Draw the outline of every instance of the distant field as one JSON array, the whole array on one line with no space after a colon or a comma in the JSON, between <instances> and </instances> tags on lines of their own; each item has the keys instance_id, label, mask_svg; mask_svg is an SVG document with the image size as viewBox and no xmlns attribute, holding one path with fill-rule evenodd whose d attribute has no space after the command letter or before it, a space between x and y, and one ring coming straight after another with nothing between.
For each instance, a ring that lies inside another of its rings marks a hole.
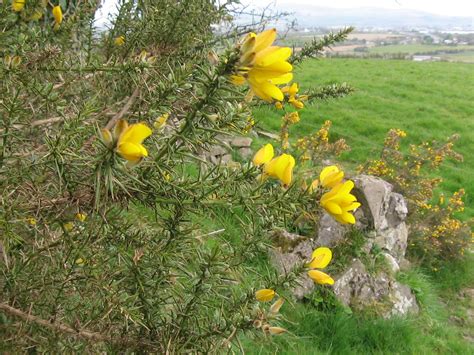
<instances>
[{"instance_id":1,"label":"distant field","mask_svg":"<svg viewBox=\"0 0 474 355\"><path fill-rule=\"evenodd\" d=\"M403 38L403 35L386 33L385 32L377 33L353 32L348 35L348 40L354 40L354 39L370 41L378 41L388 39L399 38ZM315 37L321 37L323 35L309 32L293 32L286 35L284 39L280 41L281 44L290 45L301 45L306 42L310 41Z\"/></svg>"},{"instance_id":2,"label":"distant field","mask_svg":"<svg viewBox=\"0 0 474 355\"><path fill-rule=\"evenodd\" d=\"M456 61L470 63L474 63L474 45L457 45L431 44L407 44L377 45L375 41L392 40L395 38L403 39L405 37L399 34L381 33L353 33L348 36L349 40L359 39L360 40L365 39L368 44L357 44L350 42L332 47L331 51L351 56L360 57L366 57L372 55L394 55L398 54L415 55L432 55L448 61ZM279 42L279 44L293 47L297 49L301 48L306 43L312 40L315 36L320 37L322 36L309 33L290 33L284 39ZM356 50L362 47L366 47L366 51L362 52Z\"/></svg>"},{"instance_id":3,"label":"distant field","mask_svg":"<svg viewBox=\"0 0 474 355\"><path fill-rule=\"evenodd\" d=\"M333 120L333 138L345 137L353 151L342 156L347 165L353 167L378 153L386 133L390 128L399 128L408 131L407 143L417 143L433 139L441 140L450 135L458 132L461 136L455 149L463 154L465 159L464 163L459 164L449 161L441 173L444 180L442 187L445 191L453 192L463 186L467 192L467 207L464 215L465 219L474 215L474 68L471 64L440 62L420 63L409 61L346 59L335 59L310 60L296 70L295 77L303 88L336 82L347 82L356 88L356 92L349 97L318 104L301 111L301 122L292 129L293 138L315 131L326 119ZM280 124L280 111L266 107L255 110L255 115L262 127L273 132L278 132Z\"/></svg>"},{"instance_id":4,"label":"distant field","mask_svg":"<svg viewBox=\"0 0 474 355\"><path fill-rule=\"evenodd\" d=\"M349 40L353 39L357 39L362 40L364 39L368 41L374 41L388 39L399 38L403 38L403 35L399 34L392 34L384 32L379 33L375 33L371 32L370 33L362 32L353 32L348 35Z\"/></svg>"},{"instance_id":5,"label":"distant field","mask_svg":"<svg viewBox=\"0 0 474 355\"><path fill-rule=\"evenodd\" d=\"M410 54L431 53L436 53L440 51L470 51L474 50L474 45L458 45L454 46L442 45L413 44L408 44L406 45L391 45L371 47L369 50L370 53L406 53Z\"/></svg>"},{"instance_id":6,"label":"distant field","mask_svg":"<svg viewBox=\"0 0 474 355\"><path fill-rule=\"evenodd\" d=\"M466 51L459 53L446 54L442 56L446 60L459 62L474 63L474 50L468 50L470 51Z\"/></svg>"}]
</instances>

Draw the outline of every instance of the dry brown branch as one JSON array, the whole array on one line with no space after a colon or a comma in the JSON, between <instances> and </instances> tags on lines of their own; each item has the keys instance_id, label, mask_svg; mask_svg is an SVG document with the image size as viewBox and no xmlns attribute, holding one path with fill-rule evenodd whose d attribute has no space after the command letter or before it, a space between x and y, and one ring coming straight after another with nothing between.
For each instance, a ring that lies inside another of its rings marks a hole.
<instances>
[{"instance_id":1,"label":"dry brown branch","mask_svg":"<svg viewBox=\"0 0 474 355\"><path fill-rule=\"evenodd\" d=\"M57 322L53 323L22 311L12 307L4 303L0 303L0 309L9 314L20 318L26 321L35 323L39 325L44 326L51 329L65 333L71 334L72 336L79 337L95 341L112 341L112 338L108 336L86 330L76 329L61 323Z\"/></svg>"},{"instance_id":2,"label":"dry brown branch","mask_svg":"<svg viewBox=\"0 0 474 355\"><path fill-rule=\"evenodd\" d=\"M11 315L22 319L25 321L34 323L59 332L65 333L77 338L82 338L90 341L101 342L108 342L116 344L131 345L139 346L142 348L152 348L151 344L143 340L139 341L127 338L117 338L84 329L76 329L62 323L56 322L51 322L43 319L10 306L5 303L0 303L0 310Z\"/></svg>"},{"instance_id":3,"label":"dry brown branch","mask_svg":"<svg viewBox=\"0 0 474 355\"><path fill-rule=\"evenodd\" d=\"M117 121L123 117L129 110L135 101L139 93L139 88L137 87L129 98L126 103L123 107L115 116L110 119L105 128L109 129L110 130L115 125L116 121Z\"/></svg>"},{"instance_id":4,"label":"dry brown branch","mask_svg":"<svg viewBox=\"0 0 474 355\"><path fill-rule=\"evenodd\" d=\"M32 127L55 123L63 120L63 117L52 117L52 118L34 121L29 125L24 124L20 124L12 125L11 128L19 130L29 126ZM2 133L4 130L5 129L0 129L0 133Z\"/></svg>"}]
</instances>

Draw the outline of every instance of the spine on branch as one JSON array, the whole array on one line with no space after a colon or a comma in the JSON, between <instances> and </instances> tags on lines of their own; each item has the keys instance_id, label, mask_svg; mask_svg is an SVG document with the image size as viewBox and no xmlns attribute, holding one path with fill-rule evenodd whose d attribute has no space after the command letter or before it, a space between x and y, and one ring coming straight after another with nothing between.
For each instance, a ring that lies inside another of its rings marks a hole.
<instances>
[{"instance_id":1,"label":"spine on branch","mask_svg":"<svg viewBox=\"0 0 474 355\"><path fill-rule=\"evenodd\" d=\"M322 54L324 48L330 47L336 43L344 41L348 36L354 29L353 27L347 27L340 30L336 33L331 33L320 38L315 38L310 42L304 45L302 49L298 52L294 52L293 56L290 58L289 62L292 64L300 64L304 59L317 57Z\"/></svg>"}]
</instances>

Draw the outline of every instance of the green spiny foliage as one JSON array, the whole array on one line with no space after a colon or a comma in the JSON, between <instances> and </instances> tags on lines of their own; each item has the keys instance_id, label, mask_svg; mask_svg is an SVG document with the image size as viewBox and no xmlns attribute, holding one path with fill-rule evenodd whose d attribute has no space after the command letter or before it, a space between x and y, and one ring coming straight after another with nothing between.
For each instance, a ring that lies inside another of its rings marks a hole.
<instances>
[{"instance_id":1,"label":"green spiny foliage","mask_svg":"<svg viewBox=\"0 0 474 355\"><path fill-rule=\"evenodd\" d=\"M245 91L231 84L229 79L240 59L238 48L212 33L211 26L229 20L228 3L218 5L212 1L145 1L120 1L119 14L108 31L99 31L92 25L97 1L61 3L63 22L53 18L50 4L28 2L22 10L13 12L9 3L1 5L2 49L0 114L2 118L0 160L1 184L0 217L1 295L2 351L36 350L48 352L149 351L162 353L197 352L215 352L227 347L242 331L255 331L255 321L265 313L255 299L255 289L270 288L280 293L295 283L304 266L281 275L272 270L258 276L250 260L265 259L269 230L289 224L314 197L293 185L284 190L280 184L256 179L262 170L245 161L238 165L210 164L199 157L223 136L247 132L251 107ZM145 144L148 157L134 168L129 168L104 136L126 121L151 126L161 117L169 117L166 127L157 127ZM238 236L224 228L203 232L202 222L224 211L237 219ZM29 15L37 6L42 19L31 20Z\"/></svg>"}]
</instances>

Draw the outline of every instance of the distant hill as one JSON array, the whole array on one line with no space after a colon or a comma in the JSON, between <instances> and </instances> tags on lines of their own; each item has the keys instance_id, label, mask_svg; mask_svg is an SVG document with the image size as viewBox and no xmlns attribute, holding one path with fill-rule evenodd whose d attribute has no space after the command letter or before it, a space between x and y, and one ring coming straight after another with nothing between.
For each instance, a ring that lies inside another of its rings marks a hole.
<instances>
[{"instance_id":1,"label":"distant hill","mask_svg":"<svg viewBox=\"0 0 474 355\"><path fill-rule=\"evenodd\" d=\"M287 6L279 6L278 10L292 13L292 17L296 18L298 27L339 27L351 25L358 27L373 27L390 29L403 28L426 27L444 29L460 28L474 30L473 17L446 16L433 14L426 12L416 10L402 9L386 9L369 7L345 9L340 9L307 5L298 7L286 5Z\"/></svg>"}]
</instances>

